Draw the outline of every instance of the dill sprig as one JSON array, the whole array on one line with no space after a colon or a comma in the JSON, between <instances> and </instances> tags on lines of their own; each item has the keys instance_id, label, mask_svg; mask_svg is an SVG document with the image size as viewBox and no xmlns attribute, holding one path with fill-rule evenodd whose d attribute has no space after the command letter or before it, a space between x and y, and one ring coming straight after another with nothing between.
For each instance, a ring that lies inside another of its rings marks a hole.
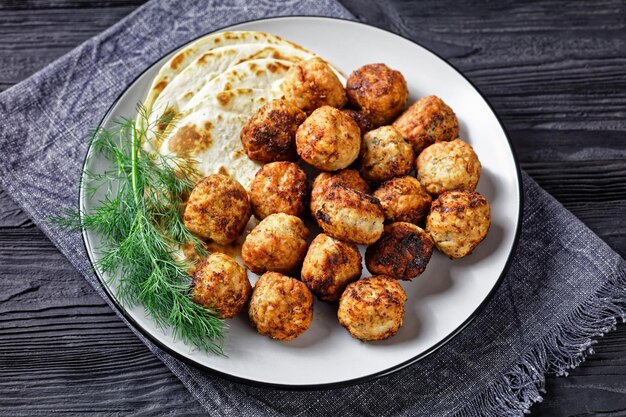
<instances>
[{"instance_id":1,"label":"dill sprig","mask_svg":"<svg viewBox=\"0 0 626 417\"><path fill-rule=\"evenodd\" d=\"M188 264L177 259L174 251L184 244L193 244L199 256L206 255L201 241L187 230L182 221L181 210L184 195L188 195L194 186L197 173L189 158L162 155L144 146L160 139L155 126L172 124L171 116L164 116L149 125L146 111L140 106L138 121L118 118L113 129L100 128L93 133L91 158L107 158L113 169L102 172L86 172L83 186L90 200L100 195L93 209L82 211L69 209L61 216L52 218L53 223L67 228L92 231L99 235L102 244L97 249L101 255L94 266L102 274L109 277L109 284L117 282L116 296L124 306L142 305L161 329L171 325L174 336L200 349L221 355L225 324L214 312L193 302L190 287L191 278L186 272Z\"/></svg>"}]
</instances>

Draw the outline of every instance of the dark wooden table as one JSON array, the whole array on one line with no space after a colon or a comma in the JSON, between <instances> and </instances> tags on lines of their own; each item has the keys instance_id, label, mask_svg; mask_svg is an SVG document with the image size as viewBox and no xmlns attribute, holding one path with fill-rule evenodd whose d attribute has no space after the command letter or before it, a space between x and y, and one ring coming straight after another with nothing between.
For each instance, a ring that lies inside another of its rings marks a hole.
<instances>
[{"instance_id":1,"label":"dark wooden table","mask_svg":"<svg viewBox=\"0 0 626 417\"><path fill-rule=\"evenodd\" d=\"M626 256L626 3L622 0L601 0L585 2L545 1L454 2L441 0L419 1L394 0L383 6L362 0L344 0L345 6L361 19L409 36L447 58L473 81L491 101L510 133L523 168L619 253ZM0 189L0 415L97 414L153 414L201 415L203 410L179 382L117 318L41 232ZM144 1L2 0L0 4L0 91L9 88L90 37L111 26ZM566 378L548 377L545 401L533 407L531 416L626 416L626 326L622 325L598 342L595 354Z\"/></svg>"}]
</instances>

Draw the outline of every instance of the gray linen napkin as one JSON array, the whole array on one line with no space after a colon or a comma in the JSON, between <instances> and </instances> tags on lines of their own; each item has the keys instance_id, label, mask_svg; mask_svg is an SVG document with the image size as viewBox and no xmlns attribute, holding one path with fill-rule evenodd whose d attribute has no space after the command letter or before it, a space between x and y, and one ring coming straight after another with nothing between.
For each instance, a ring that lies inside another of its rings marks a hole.
<instances>
[{"instance_id":1,"label":"gray linen napkin","mask_svg":"<svg viewBox=\"0 0 626 417\"><path fill-rule=\"evenodd\" d=\"M545 371L564 374L591 352L592 339L610 330L626 312L626 268L624 260L523 173L524 211L521 239L509 271L498 290L483 312L450 343L415 365L370 383L328 391L285 391L252 387L231 382L190 367L157 348L136 331L137 336L175 373L211 415L341 415L518 416L540 397ZM111 305L91 270L80 235L52 228L43 220L65 207L78 205L77 185L88 144L88 131L96 126L112 102L140 72L165 53L199 35L230 24L261 17L295 14L323 15L352 18L335 0L309 2L295 1L189 1L182 4L153 0L102 34L90 40L25 81L0 94L0 183L103 297Z\"/></svg>"}]
</instances>

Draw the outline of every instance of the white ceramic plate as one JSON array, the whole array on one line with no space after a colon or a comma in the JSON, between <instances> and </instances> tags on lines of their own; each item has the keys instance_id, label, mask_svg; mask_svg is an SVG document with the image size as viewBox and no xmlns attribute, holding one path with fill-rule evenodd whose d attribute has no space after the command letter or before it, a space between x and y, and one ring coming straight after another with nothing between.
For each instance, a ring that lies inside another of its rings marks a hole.
<instances>
[{"instance_id":1,"label":"white ceramic plate","mask_svg":"<svg viewBox=\"0 0 626 417\"><path fill-rule=\"evenodd\" d=\"M198 366L247 383L276 385L293 388L328 387L351 384L393 372L422 358L444 344L476 316L497 286L506 269L515 244L519 225L521 201L519 171L510 143L502 126L487 102L465 77L434 53L404 38L377 28L354 22L327 18L307 17L290 17L260 20L229 27L223 30L256 30L279 35L317 53L334 64L346 74L365 64L381 62L402 72L408 83L411 102L422 96L433 94L438 95L454 109L461 124L461 138L472 144L484 167L477 191L486 196L492 207L492 226L486 239L471 256L454 262L439 253L435 253L424 274L412 282L401 282L408 295L404 325L396 336L382 342L364 343L352 338L337 322L336 307L316 300L314 307L314 322L308 330L293 342L279 342L259 335L249 326L245 313L229 321L230 329L224 349L229 357L220 357L195 350L173 338L170 332L158 329L140 306L121 310L150 339L176 356ZM154 64L136 79L111 108L102 123L106 127L116 116L135 117L137 103L141 102L158 70L175 51ZM85 233L85 243L92 262L97 259L98 237L91 233ZM103 163L93 159L84 169L96 169ZM115 302L115 288L109 288L101 277L104 286ZM91 203L81 194L81 205L89 210Z\"/></svg>"}]
</instances>

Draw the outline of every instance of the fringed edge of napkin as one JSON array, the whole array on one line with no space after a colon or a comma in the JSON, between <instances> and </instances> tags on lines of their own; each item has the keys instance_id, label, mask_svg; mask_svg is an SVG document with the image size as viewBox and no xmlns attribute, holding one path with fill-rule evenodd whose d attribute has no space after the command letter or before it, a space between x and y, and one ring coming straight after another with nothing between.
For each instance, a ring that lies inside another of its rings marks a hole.
<instances>
[{"instance_id":1,"label":"fringed edge of napkin","mask_svg":"<svg viewBox=\"0 0 626 417\"><path fill-rule=\"evenodd\" d=\"M550 373L559 376L568 376L568 370L578 367L589 355L594 353L592 346L596 343L598 338L615 329L619 318L626 323L626 263L622 261L618 268L592 297L580 306L562 323L522 357L519 363L493 383L483 392L466 404L464 408L455 414L456 417L481 417L487 415L514 417L527 413L532 405L543 400L542 393L545 393L545 374Z\"/></svg>"}]
</instances>

